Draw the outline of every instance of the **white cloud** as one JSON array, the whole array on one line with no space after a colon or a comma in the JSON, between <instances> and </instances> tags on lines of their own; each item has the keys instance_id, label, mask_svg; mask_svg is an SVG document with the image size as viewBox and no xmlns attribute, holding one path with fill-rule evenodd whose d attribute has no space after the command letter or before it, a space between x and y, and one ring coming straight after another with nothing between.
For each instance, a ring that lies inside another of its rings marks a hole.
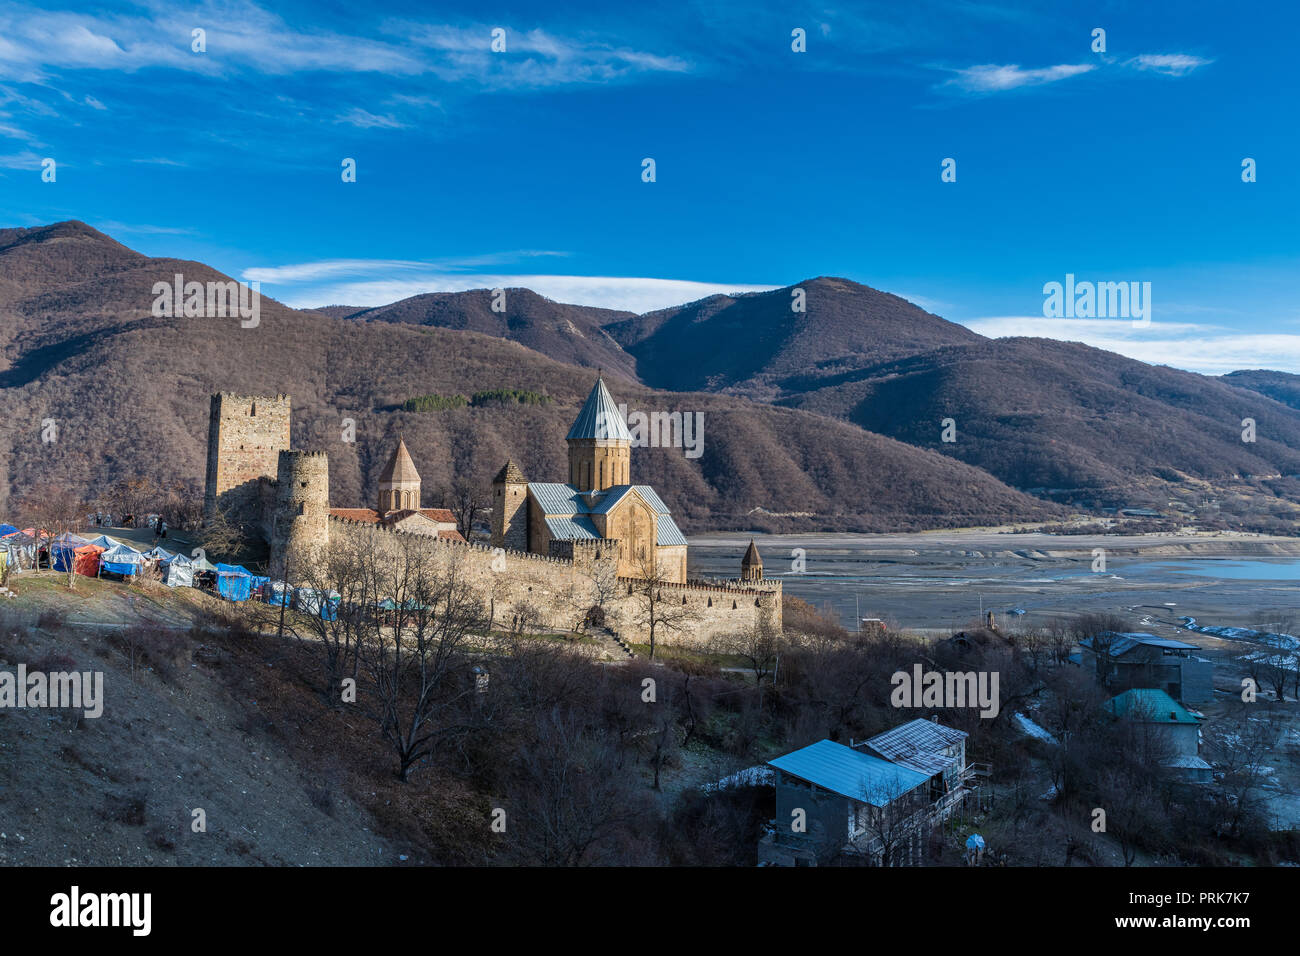
<instances>
[{"instance_id":1,"label":"white cloud","mask_svg":"<svg viewBox=\"0 0 1300 956\"><path fill-rule=\"evenodd\" d=\"M1140 70L1156 72L1175 77L1182 76L1201 66L1207 65L1214 61L1187 54L1143 54L1129 60L1127 64Z\"/></svg>"},{"instance_id":2,"label":"white cloud","mask_svg":"<svg viewBox=\"0 0 1300 956\"><path fill-rule=\"evenodd\" d=\"M354 108L348 112L338 117L335 122L351 125L360 128L380 128L397 129L404 128L408 125L400 121L390 114L378 115L360 108Z\"/></svg>"},{"instance_id":3,"label":"white cloud","mask_svg":"<svg viewBox=\"0 0 1300 956\"><path fill-rule=\"evenodd\" d=\"M987 64L956 70L957 76L949 80L946 85L954 85L971 92L999 92L1026 86L1044 85L1095 70L1094 64L1064 64L1041 68L1026 69L1018 65L997 65Z\"/></svg>"},{"instance_id":4,"label":"white cloud","mask_svg":"<svg viewBox=\"0 0 1300 956\"><path fill-rule=\"evenodd\" d=\"M369 260L335 260L291 266L247 269L240 275L245 281L263 281L263 291L292 306L302 308L338 304L374 307L384 305L418 294L500 288L526 288L555 301L641 313L669 307L713 295L768 291L779 286L649 278L522 274L453 274L434 272L398 277L387 276L359 277L356 281L320 282L325 279L372 275L376 271L405 271L428 264L397 261L379 263ZM302 288L267 288L277 286L291 286L303 282Z\"/></svg>"},{"instance_id":5,"label":"white cloud","mask_svg":"<svg viewBox=\"0 0 1300 956\"><path fill-rule=\"evenodd\" d=\"M991 337L1026 336L1080 342L1152 364L1161 364L1206 374L1220 374L1245 368L1263 368L1300 373L1300 334L1263 334L1241 333L1224 327L1194 323L1153 321L1146 328L1135 328L1128 319L1060 319L1037 316L1011 316L973 319L962 323L977 333Z\"/></svg>"}]
</instances>

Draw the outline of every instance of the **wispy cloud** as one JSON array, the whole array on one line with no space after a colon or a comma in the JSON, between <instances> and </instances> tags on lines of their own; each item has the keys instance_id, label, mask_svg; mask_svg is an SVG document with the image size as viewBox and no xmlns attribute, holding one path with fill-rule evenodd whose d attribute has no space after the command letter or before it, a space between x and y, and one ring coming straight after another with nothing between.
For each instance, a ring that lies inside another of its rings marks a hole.
<instances>
[{"instance_id":1,"label":"wispy cloud","mask_svg":"<svg viewBox=\"0 0 1300 956\"><path fill-rule=\"evenodd\" d=\"M1171 76L1180 77L1199 67L1211 64L1211 60L1188 54L1143 54L1126 61L1126 64L1139 70L1156 72Z\"/></svg>"},{"instance_id":2,"label":"wispy cloud","mask_svg":"<svg viewBox=\"0 0 1300 956\"><path fill-rule=\"evenodd\" d=\"M957 75L947 81L945 85L954 86L969 92L983 93L1005 91L1027 86L1038 86L1056 82L1089 72L1096 68L1094 64L1064 64L1040 68L1024 68L1018 65L981 65L955 70Z\"/></svg>"},{"instance_id":3,"label":"wispy cloud","mask_svg":"<svg viewBox=\"0 0 1300 956\"><path fill-rule=\"evenodd\" d=\"M375 128L397 129L404 128L408 125L389 114L379 115L360 108L355 108L337 118L335 122L366 129Z\"/></svg>"},{"instance_id":4,"label":"wispy cloud","mask_svg":"<svg viewBox=\"0 0 1300 956\"><path fill-rule=\"evenodd\" d=\"M973 319L962 323L974 331L990 337L1025 336L1079 342L1152 364L1161 364L1207 374L1220 374L1244 368L1265 368L1300 373L1300 334L1244 333L1214 325L1183 322L1153 322L1145 328L1134 327L1130 321L1109 319L1057 319L1038 316L1011 316Z\"/></svg>"},{"instance_id":5,"label":"wispy cloud","mask_svg":"<svg viewBox=\"0 0 1300 956\"><path fill-rule=\"evenodd\" d=\"M453 292L487 288L527 288L555 301L642 313L718 294L768 291L778 286L634 277L520 274L459 273L431 269L429 263L400 260L329 260L288 266L249 268L241 273L242 280L263 282L263 290L289 305L304 308L333 304L379 307L417 294ZM564 253L534 252L530 255L560 255ZM477 257L481 263L495 256ZM458 260L460 266L472 260Z\"/></svg>"}]
</instances>

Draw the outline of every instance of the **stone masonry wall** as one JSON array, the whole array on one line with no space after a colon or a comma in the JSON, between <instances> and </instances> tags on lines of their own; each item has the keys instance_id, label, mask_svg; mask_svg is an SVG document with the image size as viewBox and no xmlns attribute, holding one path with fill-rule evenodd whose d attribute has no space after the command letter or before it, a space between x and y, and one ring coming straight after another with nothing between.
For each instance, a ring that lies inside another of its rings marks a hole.
<instances>
[{"instance_id":1,"label":"stone masonry wall","mask_svg":"<svg viewBox=\"0 0 1300 956\"><path fill-rule=\"evenodd\" d=\"M458 572L480 589L497 628L509 628L516 615L527 613L545 627L563 631L574 628L597 599L595 580L604 573L593 566L617 560L617 547L587 548L576 560L438 539L421 538L432 551L431 560L456 562ZM681 601L696 618L685 631L658 634L659 643L705 644L716 637L738 633L764 619L781 626L781 582L764 580L760 586L736 580L720 581L709 580L663 585L664 603ZM640 604L635 594L636 583L620 577L606 605L607 621L625 639L640 642L649 635L635 622ZM349 535L371 535L399 547L398 532L364 523L330 518L330 540L341 543Z\"/></svg>"}]
</instances>

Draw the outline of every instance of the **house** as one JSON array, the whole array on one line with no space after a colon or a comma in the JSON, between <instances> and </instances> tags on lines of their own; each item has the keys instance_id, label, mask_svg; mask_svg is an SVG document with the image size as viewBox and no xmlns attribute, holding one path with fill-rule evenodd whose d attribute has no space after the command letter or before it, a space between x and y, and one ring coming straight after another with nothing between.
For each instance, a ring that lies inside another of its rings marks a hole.
<instances>
[{"instance_id":1,"label":"house","mask_svg":"<svg viewBox=\"0 0 1300 956\"><path fill-rule=\"evenodd\" d=\"M1192 706L1213 700L1214 663L1191 652L1199 650L1197 645L1144 633L1103 632L1079 641L1081 665L1093 669L1101 681L1108 686L1119 688L1160 688L1175 699Z\"/></svg>"},{"instance_id":2,"label":"house","mask_svg":"<svg viewBox=\"0 0 1300 956\"><path fill-rule=\"evenodd\" d=\"M968 733L941 724L937 721L918 718L868 739L857 746L866 752L908 769L925 774L929 780L928 798L930 802L931 822L941 822L973 791L974 766L967 764L965 748Z\"/></svg>"},{"instance_id":3,"label":"house","mask_svg":"<svg viewBox=\"0 0 1300 956\"><path fill-rule=\"evenodd\" d=\"M916 719L849 747L826 739L768 762L775 774L776 818L772 830L759 843L761 865L816 865L839 855L864 859L873 865L899 866L918 863L928 828L947 819L975 791L974 778L988 770L966 762L966 733L930 720Z\"/></svg>"},{"instance_id":4,"label":"house","mask_svg":"<svg viewBox=\"0 0 1300 956\"><path fill-rule=\"evenodd\" d=\"M1107 710L1117 718L1138 722L1150 728L1164 743L1170 755L1162 762L1187 782L1204 783L1212 782L1211 766L1199 756L1200 738L1200 721L1162 689L1133 688L1113 698L1106 703Z\"/></svg>"},{"instance_id":5,"label":"house","mask_svg":"<svg viewBox=\"0 0 1300 956\"><path fill-rule=\"evenodd\" d=\"M772 831L759 842L759 864L815 866L845 852L868 855L874 862L896 866L900 859L916 859L920 851L917 816L923 817L929 805L928 775L826 739L767 762L776 773L776 821Z\"/></svg>"}]
</instances>

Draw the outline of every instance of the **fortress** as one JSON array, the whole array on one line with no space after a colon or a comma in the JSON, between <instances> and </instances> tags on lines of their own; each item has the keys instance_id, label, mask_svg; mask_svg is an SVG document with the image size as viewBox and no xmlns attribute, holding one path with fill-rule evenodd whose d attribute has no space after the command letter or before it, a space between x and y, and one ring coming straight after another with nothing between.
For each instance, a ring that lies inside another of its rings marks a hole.
<instances>
[{"instance_id":1,"label":"fortress","mask_svg":"<svg viewBox=\"0 0 1300 956\"><path fill-rule=\"evenodd\" d=\"M644 581L656 580L654 600L679 604L687 619L671 639L698 642L742 632L758 623L781 627L781 583L763 578L761 559L752 541L735 580L687 580L687 540L653 487L630 484L631 437L603 380L599 377L566 438L570 463L567 483L530 482L510 459L492 483L491 546L466 542L447 509L420 507L421 480L408 450L400 439L379 479L374 507L331 508L327 454L290 448L290 398L215 394L211 400L205 502L206 520L221 518L261 533L270 546L270 576L299 582L306 567L348 536L373 536L379 543L400 546L404 535L418 535L427 543L432 560L454 562L458 572L482 589L496 627L527 619L546 629L571 630L594 605L601 604L611 627L628 641L643 638Z\"/></svg>"}]
</instances>

